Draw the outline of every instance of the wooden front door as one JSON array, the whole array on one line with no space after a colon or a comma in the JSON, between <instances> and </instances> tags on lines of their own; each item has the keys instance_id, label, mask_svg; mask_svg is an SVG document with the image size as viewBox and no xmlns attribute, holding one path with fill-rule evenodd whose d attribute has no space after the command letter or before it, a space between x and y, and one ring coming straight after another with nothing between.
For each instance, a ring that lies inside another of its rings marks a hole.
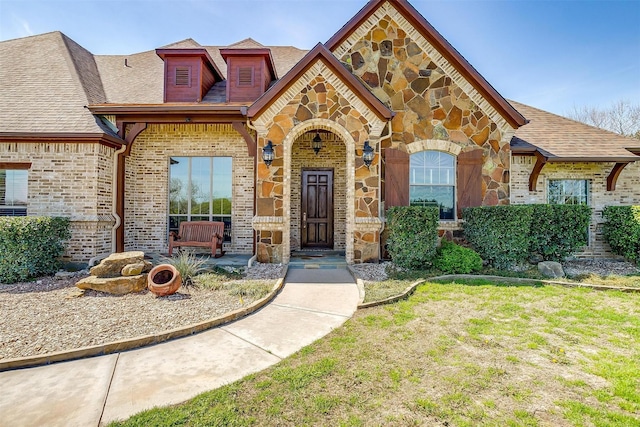
<instances>
[{"instance_id":1,"label":"wooden front door","mask_svg":"<svg viewBox=\"0 0 640 427\"><path fill-rule=\"evenodd\" d=\"M301 225L302 247L311 248L333 248L333 169L302 170L302 191L301 199L302 203L301 212Z\"/></svg>"}]
</instances>

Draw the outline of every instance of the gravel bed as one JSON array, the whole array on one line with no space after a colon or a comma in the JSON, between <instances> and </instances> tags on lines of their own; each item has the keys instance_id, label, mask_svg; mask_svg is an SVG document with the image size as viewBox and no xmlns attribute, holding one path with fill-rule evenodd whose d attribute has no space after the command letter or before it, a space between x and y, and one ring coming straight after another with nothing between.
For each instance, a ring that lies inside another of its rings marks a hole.
<instances>
[{"instance_id":1,"label":"gravel bed","mask_svg":"<svg viewBox=\"0 0 640 427\"><path fill-rule=\"evenodd\" d=\"M45 277L33 282L0 286L0 360L37 355L95 345L157 333L211 319L250 304L255 300L248 297L240 298L230 295L225 291L202 290L192 286L180 288L176 294L159 298L147 291L141 293L118 296L92 291L85 291L83 297L74 283L87 276L86 272L60 277ZM275 280L282 276L283 265L257 264L244 273L249 280Z\"/></svg>"},{"instance_id":2,"label":"gravel bed","mask_svg":"<svg viewBox=\"0 0 640 427\"><path fill-rule=\"evenodd\" d=\"M47 277L31 282L0 286L0 360L37 355L95 345L152 334L214 318L252 303L253 299L247 297L242 300L223 291L202 290L194 287L182 288L172 296L158 298L147 291L137 294L115 296L88 290L80 298L75 283L88 274L81 272L60 277ZM603 276L611 274L626 275L640 272L638 268L628 262L596 259L567 261L563 265L568 276L593 273ZM249 269L233 267L229 270L242 271L246 280L274 280L281 277L285 267L280 264L264 264L256 263ZM393 265L390 261L378 264L362 264L352 266L356 276L363 280L373 282L387 280L386 268Z\"/></svg>"}]
</instances>

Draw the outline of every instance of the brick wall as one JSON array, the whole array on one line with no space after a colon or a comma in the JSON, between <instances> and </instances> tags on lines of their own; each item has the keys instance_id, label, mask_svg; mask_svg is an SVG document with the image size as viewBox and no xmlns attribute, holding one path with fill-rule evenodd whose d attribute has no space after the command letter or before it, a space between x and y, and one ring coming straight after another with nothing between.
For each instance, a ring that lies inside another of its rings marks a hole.
<instances>
[{"instance_id":1,"label":"brick wall","mask_svg":"<svg viewBox=\"0 0 640 427\"><path fill-rule=\"evenodd\" d=\"M334 250L346 250L346 162L345 145L335 134L322 134L323 146L317 157L311 146L311 139L315 136L314 132L305 134L296 141L292 148L291 173L291 207L290 211L291 225L291 250L300 249L301 172L302 168L334 168L334 176L333 194L334 198Z\"/></svg>"},{"instance_id":2,"label":"brick wall","mask_svg":"<svg viewBox=\"0 0 640 427\"><path fill-rule=\"evenodd\" d=\"M87 262L90 258L110 252L111 248L111 231L114 221L112 214L112 193L113 149L98 144L82 143L0 143L0 162L28 162L32 164L28 174L28 216L62 216L71 218L71 228L72 236L66 247L64 257L66 261Z\"/></svg>"},{"instance_id":3,"label":"brick wall","mask_svg":"<svg viewBox=\"0 0 640 427\"><path fill-rule=\"evenodd\" d=\"M589 183L589 201L593 211L592 219L589 232L589 244L580 255L586 257L611 257L610 249L604 241L602 234L602 211L605 206L612 205L640 205L640 164L632 163L623 170L619 177L615 191L606 191L607 178L615 163L548 163L542 170L537 182L537 191L531 193L528 188L528 179L535 163L535 156L513 156L511 174L511 203L516 204L531 203L547 203L548 197L548 179L587 179Z\"/></svg>"},{"instance_id":4,"label":"brick wall","mask_svg":"<svg viewBox=\"0 0 640 427\"><path fill-rule=\"evenodd\" d=\"M225 242L225 250L231 253L253 253L253 238L252 219L253 215L254 157L249 157L246 142L230 125L172 124L170 125L151 125L137 137L132 149L131 155L126 162L127 181L125 211L125 241L127 250L140 250L166 253L168 246L168 207L169 157L232 157L233 178L232 185L232 242Z\"/></svg>"}]
</instances>

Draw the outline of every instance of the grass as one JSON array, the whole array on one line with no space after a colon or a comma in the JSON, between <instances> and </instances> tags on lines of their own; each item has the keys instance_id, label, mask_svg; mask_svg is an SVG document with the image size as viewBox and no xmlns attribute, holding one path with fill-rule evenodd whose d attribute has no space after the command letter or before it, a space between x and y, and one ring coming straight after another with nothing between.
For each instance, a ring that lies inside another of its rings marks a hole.
<instances>
[{"instance_id":1,"label":"grass","mask_svg":"<svg viewBox=\"0 0 640 427\"><path fill-rule=\"evenodd\" d=\"M587 275L582 275L574 277L570 280L580 283L587 283L597 285L602 285L620 287L633 287L640 288L640 275L630 275L626 276L616 275L601 276L596 274L589 274Z\"/></svg>"},{"instance_id":2,"label":"grass","mask_svg":"<svg viewBox=\"0 0 640 427\"><path fill-rule=\"evenodd\" d=\"M497 285L487 281L474 280L443 283L424 283L406 300L357 312L353 318L324 338L271 368L230 385L203 394L182 405L145 411L118 425L129 426L165 425L250 426L273 425L397 426L418 425L481 426L640 426L640 295L553 286L519 286Z\"/></svg>"},{"instance_id":3,"label":"grass","mask_svg":"<svg viewBox=\"0 0 640 427\"><path fill-rule=\"evenodd\" d=\"M220 290L227 291L230 295L245 298L249 297L253 299L259 299L267 295L272 289L274 285L274 280L239 280L241 274L225 270L221 268L217 268L206 273L199 274L193 278L194 285L199 288L219 291Z\"/></svg>"}]
</instances>

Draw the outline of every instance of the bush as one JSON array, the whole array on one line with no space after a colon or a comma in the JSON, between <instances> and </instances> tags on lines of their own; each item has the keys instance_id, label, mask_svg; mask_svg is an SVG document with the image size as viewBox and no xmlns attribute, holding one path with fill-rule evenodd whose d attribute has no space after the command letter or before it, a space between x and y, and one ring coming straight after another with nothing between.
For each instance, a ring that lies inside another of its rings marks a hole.
<instances>
[{"instance_id":1,"label":"bush","mask_svg":"<svg viewBox=\"0 0 640 427\"><path fill-rule=\"evenodd\" d=\"M387 217L389 231L388 250L395 264L405 268L418 269L430 267L436 253L438 233L439 209L435 207L417 207L393 207L388 210Z\"/></svg>"},{"instance_id":2,"label":"bush","mask_svg":"<svg viewBox=\"0 0 640 427\"><path fill-rule=\"evenodd\" d=\"M591 219L591 208L586 205L555 205L538 204L532 205L534 210L530 229L531 233L530 253L538 253L546 260L561 262L568 256L578 251L587 244L588 234L588 229Z\"/></svg>"},{"instance_id":3,"label":"bush","mask_svg":"<svg viewBox=\"0 0 640 427\"><path fill-rule=\"evenodd\" d=\"M475 207L463 209L463 217L465 221L463 226L465 238L482 257L498 269L509 269L528 258L530 242L529 238L533 212L533 207L529 205L511 205L509 206L491 206Z\"/></svg>"},{"instance_id":4,"label":"bush","mask_svg":"<svg viewBox=\"0 0 640 427\"><path fill-rule=\"evenodd\" d=\"M441 247L438 249L436 258L434 260L434 267L444 273L451 274L467 274L481 270L483 265L482 259L478 253L471 249L456 244L446 240L442 240Z\"/></svg>"},{"instance_id":5,"label":"bush","mask_svg":"<svg viewBox=\"0 0 640 427\"><path fill-rule=\"evenodd\" d=\"M193 278L197 275L205 270L203 266L206 262L206 260L197 257L194 251L188 250L180 250L175 258L166 258L165 261L169 264L173 265L181 275L183 286L189 286L193 284Z\"/></svg>"},{"instance_id":6,"label":"bush","mask_svg":"<svg viewBox=\"0 0 640 427\"><path fill-rule=\"evenodd\" d=\"M60 268L60 257L64 251L64 241L72 237L69 229L70 223L69 218L53 217L0 217L0 283L12 283L28 280L37 277L54 273Z\"/></svg>"},{"instance_id":7,"label":"bush","mask_svg":"<svg viewBox=\"0 0 640 427\"><path fill-rule=\"evenodd\" d=\"M606 221L603 225L603 234L605 239L610 246L613 252L637 263L640 263L640 206L606 206L603 211L603 216Z\"/></svg>"}]
</instances>

